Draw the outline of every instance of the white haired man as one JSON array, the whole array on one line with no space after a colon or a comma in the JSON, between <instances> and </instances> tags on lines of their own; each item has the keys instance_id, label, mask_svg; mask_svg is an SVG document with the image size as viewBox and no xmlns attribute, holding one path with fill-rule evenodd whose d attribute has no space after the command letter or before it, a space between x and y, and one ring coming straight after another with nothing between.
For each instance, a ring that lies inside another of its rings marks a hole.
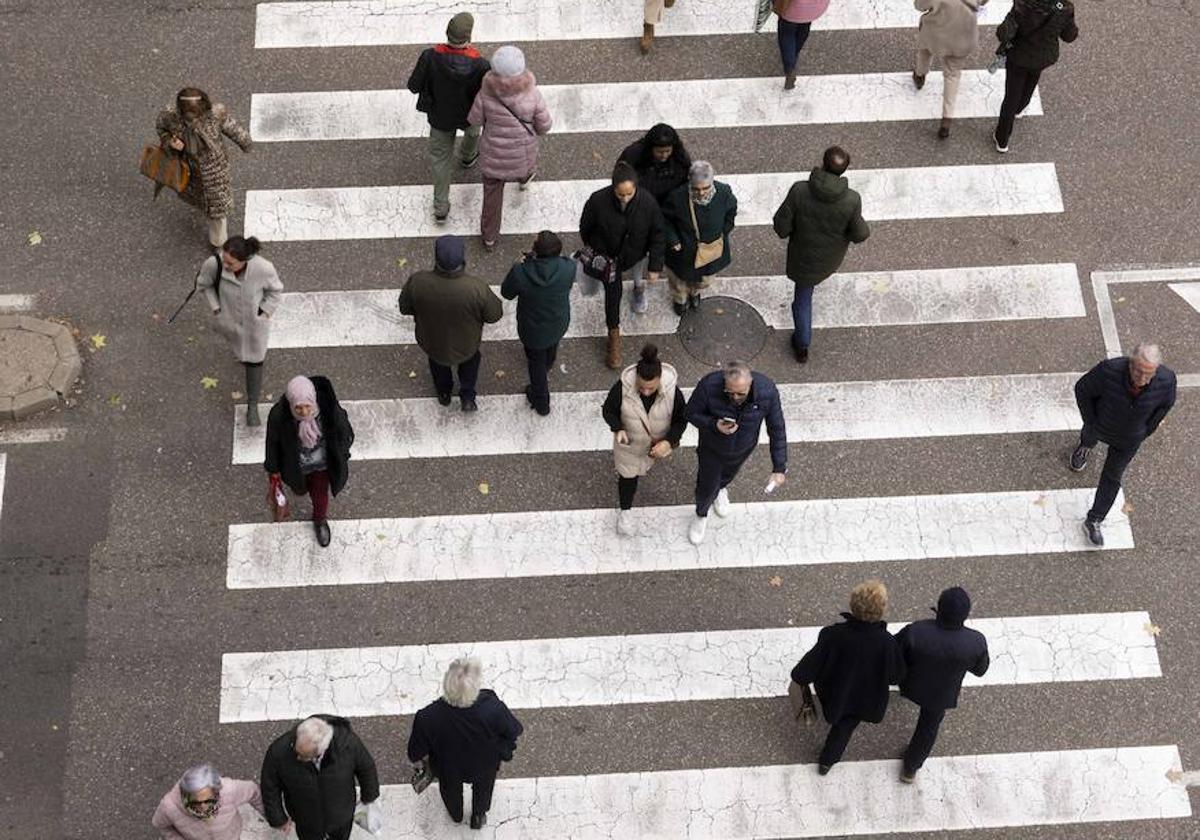
<instances>
[{"instance_id":1,"label":"white haired man","mask_svg":"<svg viewBox=\"0 0 1200 840\"><path fill-rule=\"evenodd\" d=\"M482 665L476 657L460 657L452 662L443 678L443 696L419 711L415 717L407 748L408 759L414 763L428 760L438 780L441 797L452 820L460 824L464 815L462 783L472 783L472 810L470 825L472 829L481 829L485 824L500 763L511 760L523 726L492 690L482 688Z\"/></svg>"},{"instance_id":2,"label":"white haired man","mask_svg":"<svg viewBox=\"0 0 1200 840\"><path fill-rule=\"evenodd\" d=\"M189 768L160 802L152 818L152 824L163 840L241 840L243 821L238 809L248 803L261 814L264 810L258 785L252 781L223 778L211 764L201 764Z\"/></svg>"},{"instance_id":3,"label":"white haired man","mask_svg":"<svg viewBox=\"0 0 1200 840\"><path fill-rule=\"evenodd\" d=\"M1084 528L1091 543L1096 546L1104 545L1101 524L1112 506L1120 489L1123 473L1145 439L1155 432L1176 401L1176 375L1162 363L1161 350L1156 344L1137 344L1130 356L1102 361L1076 382L1075 393L1083 424L1079 443L1070 456L1070 469L1078 473L1086 468L1090 451L1100 440L1108 445L1108 451L1092 506L1085 519Z\"/></svg>"},{"instance_id":4,"label":"white haired man","mask_svg":"<svg viewBox=\"0 0 1200 840\"><path fill-rule=\"evenodd\" d=\"M348 840L352 829L357 800L356 783L361 790L361 800L367 807L367 828L376 833L383 827L378 804L380 788L374 759L344 718L330 715L316 715L306 719L275 740L267 750L261 772L261 786L265 817L270 825L285 834L294 826L298 840Z\"/></svg>"}]
</instances>

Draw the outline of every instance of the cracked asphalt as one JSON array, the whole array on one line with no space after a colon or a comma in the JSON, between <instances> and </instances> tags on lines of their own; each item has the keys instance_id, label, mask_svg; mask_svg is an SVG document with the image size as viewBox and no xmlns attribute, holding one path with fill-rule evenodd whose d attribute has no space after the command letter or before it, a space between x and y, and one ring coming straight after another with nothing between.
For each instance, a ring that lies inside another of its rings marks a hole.
<instances>
[{"instance_id":1,"label":"cracked asphalt","mask_svg":"<svg viewBox=\"0 0 1200 840\"><path fill-rule=\"evenodd\" d=\"M420 47L254 50L254 3L0 0L0 75L6 87L0 129L0 293L37 293L37 314L63 319L107 345L85 355L82 389L73 406L38 421L69 430L60 443L9 445L0 534L0 710L0 839L91 840L150 838L153 806L188 764L208 758L233 777L256 777L264 749L283 723L217 723L222 652L817 625L835 620L855 582L880 575L892 591L891 621L923 618L944 585L966 585L980 617L1149 610L1164 676L1156 679L988 687L970 691L943 727L936 754L949 755L1178 743L1186 769L1200 769L1200 624L1195 611L1200 399L1192 388L1126 474L1136 548L1116 553L1039 555L275 590L226 590L227 525L264 520L262 471L230 464L230 406L241 375L194 305L167 326L205 254L199 219L167 195L155 203L135 164L159 110L183 84L200 83L247 125L252 92L400 87ZM1194 45L1200 33L1197 2L1077 2L1081 38L1043 78L1045 117L1021 123L1005 162L1054 162L1067 210L1059 215L882 222L845 263L850 271L1074 261L1089 315L1085 319L824 330L802 375L791 360L786 333L770 333L755 366L782 381L834 381L1084 370L1105 354L1088 279L1092 270L1199 263ZM526 732L508 776L530 776L813 762L820 735L797 731L783 700L752 699L524 710ZM1083 487L1097 480L1098 464L1079 476L1064 469L1070 433L792 444L785 498L827 498ZM615 503L609 454L593 453L358 462L335 518L391 517L599 507ZM962 120L947 143L934 140L935 123L878 123L688 130L685 140L724 172L804 170L833 141L846 145L860 168L996 163L987 120ZM663 41L643 60L630 40L523 43L529 65L546 84L775 74L771 39L740 35ZM237 232L245 189L427 183L421 139L267 144L233 158ZM431 260L429 239L267 243L288 291L388 288ZM266 366L266 389L275 395L296 370L329 374L343 399L432 395L415 346L272 350ZM1160 284L1142 284L1113 294L1122 341L1158 337L1178 373L1200 373L1200 315ZM911 30L816 32L804 50L802 73L827 74L907 70L913 54ZM1200 816L1190 820L909 834L916 840L1185 840L1200 837ZM539 179L600 178L629 138L623 134L551 135L543 145ZM897 701L882 725L859 728L847 759L895 758L916 721L915 708ZM356 719L387 783L400 783L408 716ZM695 460L686 452L659 467L640 489L638 505L687 504ZM561 348L569 390L605 390L612 382L595 341L574 338ZM783 249L766 227L738 229L734 275L778 273ZM480 380L487 393L520 393L524 357L515 341L487 345ZM526 243L507 236L491 256L470 243L471 266L494 283ZM708 369L667 336L659 344L689 385ZM770 470L766 451L755 453L733 500Z\"/></svg>"}]
</instances>

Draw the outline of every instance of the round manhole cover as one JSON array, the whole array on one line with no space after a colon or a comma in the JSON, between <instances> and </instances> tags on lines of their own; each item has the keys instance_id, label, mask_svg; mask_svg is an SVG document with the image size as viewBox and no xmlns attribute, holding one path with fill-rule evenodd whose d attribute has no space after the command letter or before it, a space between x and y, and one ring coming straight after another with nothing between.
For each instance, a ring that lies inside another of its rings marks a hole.
<instances>
[{"instance_id":1,"label":"round manhole cover","mask_svg":"<svg viewBox=\"0 0 1200 840\"><path fill-rule=\"evenodd\" d=\"M681 318L677 334L686 351L694 358L712 366L719 366L728 361L739 360L748 362L759 354L766 342L769 329L756 309L743 301L729 297L716 296L701 299L698 309L687 311Z\"/></svg>"}]
</instances>

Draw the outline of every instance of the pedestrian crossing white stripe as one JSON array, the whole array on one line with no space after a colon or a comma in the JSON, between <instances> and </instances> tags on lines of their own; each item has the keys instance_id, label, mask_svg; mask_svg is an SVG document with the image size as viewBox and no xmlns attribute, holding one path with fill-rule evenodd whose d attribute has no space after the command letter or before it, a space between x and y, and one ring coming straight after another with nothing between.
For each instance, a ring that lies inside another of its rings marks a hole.
<instances>
[{"instance_id":1,"label":"pedestrian crossing white stripe","mask_svg":"<svg viewBox=\"0 0 1200 840\"><path fill-rule=\"evenodd\" d=\"M748 567L767 567L1059 553L1093 550L1080 527L1094 492L1089 488L934 495L753 502L733 505L736 514L726 519L713 517L706 540L695 548L684 539L691 505L636 508L631 513L635 538L623 537L615 532L616 510L594 509L432 516L395 519L338 520L332 528L332 544L324 550L315 544L309 522L231 524L227 533L227 586L232 589L344 585L649 572ZM1120 497L1105 525L1105 550L1132 549L1134 540ZM745 491L734 485L734 498Z\"/></svg>"},{"instance_id":2,"label":"pedestrian crossing white stripe","mask_svg":"<svg viewBox=\"0 0 1200 840\"><path fill-rule=\"evenodd\" d=\"M0 524L2 524L3 502L6 478L6 461L7 457L6 453L0 452Z\"/></svg>"},{"instance_id":3,"label":"pedestrian crossing white stripe","mask_svg":"<svg viewBox=\"0 0 1200 840\"><path fill-rule=\"evenodd\" d=\"M931 120L941 117L942 73L930 73L923 91L916 90L909 72L803 76L794 91L784 91L777 77L651 81L539 86L555 119L553 131L556 135L588 132L643 131L646 126L667 121L677 129ZM406 89L252 94L251 129L255 142L356 140L427 137L430 128L425 114L415 110L416 96ZM996 117L1004 95L1004 77L981 70L964 71L954 118ZM1024 113L1034 116L1043 113L1037 95Z\"/></svg>"},{"instance_id":4,"label":"pedestrian crossing white stripe","mask_svg":"<svg viewBox=\"0 0 1200 840\"><path fill-rule=\"evenodd\" d=\"M789 442L839 441L1075 430L1081 423L1072 392L1077 372L950 378L778 384ZM470 414L439 405L434 398L367 400L342 402L356 431L353 458L365 460L523 454L609 450L613 435L599 415L606 391L554 392L551 414L543 418L530 410L523 394L478 396L479 412ZM265 443L265 426L246 427L244 407L236 408L233 435L233 463L262 463ZM696 430L690 427L683 437L683 446L695 446ZM765 422L759 441L767 441Z\"/></svg>"},{"instance_id":5,"label":"pedestrian crossing white stripe","mask_svg":"<svg viewBox=\"0 0 1200 840\"><path fill-rule=\"evenodd\" d=\"M249 190L246 195L245 226L248 235L271 241L428 237L449 233L477 236L483 192L479 184L450 185L451 214L447 224L435 224L431 210L431 187L427 185L261 190ZM925 167L849 171L849 183L862 194L864 216L872 220L946 218L1063 212L1063 205L1054 163ZM543 229L562 231L576 230L583 205L591 193L610 184L607 180L534 181L526 192L513 188L505 191L502 234L533 233ZM718 179L729 184L739 201L738 225L767 225L793 182L807 178L806 172L717 175Z\"/></svg>"},{"instance_id":6,"label":"pedestrian crossing white stripe","mask_svg":"<svg viewBox=\"0 0 1200 840\"><path fill-rule=\"evenodd\" d=\"M931 757L912 786L898 782L899 760L841 761L826 777L819 776L815 765L780 765L526 778L500 777L486 827L471 836L526 840L676 840L780 840L784 838L879 835L1030 826L1178 819L1193 815L1186 785L1171 781L1183 768L1176 745ZM409 785L386 785L380 798L385 826L379 840L453 840L467 836L462 826L451 823L434 789L417 796ZM275 834L258 818L247 829L248 840L267 840Z\"/></svg>"},{"instance_id":7,"label":"pedestrian crossing white stripe","mask_svg":"<svg viewBox=\"0 0 1200 840\"><path fill-rule=\"evenodd\" d=\"M1086 312L1074 263L1063 263L838 274L819 285L813 317L816 328L854 327L1084 317ZM413 320L397 312L398 288L373 290L285 293L271 321L270 348L283 348L409 344L415 342ZM716 277L706 294L732 296L754 307L772 329L792 329L791 304L794 286L786 277ZM621 331L627 335L662 335L675 333L679 322L670 305L670 297L665 282L647 288L649 308L644 314L633 314L627 280ZM586 299L576 286L571 295L571 323L565 338L600 337L607 333L600 298ZM490 341L516 340L515 301L504 301L505 316L497 324L488 326L484 336Z\"/></svg>"},{"instance_id":8,"label":"pedestrian crossing white stripe","mask_svg":"<svg viewBox=\"0 0 1200 840\"><path fill-rule=\"evenodd\" d=\"M0 294L0 313L9 312L20 312L32 310L35 300L35 295L29 294Z\"/></svg>"},{"instance_id":9,"label":"pedestrian crossing white stripe","mask_svg":"<svg viewBox=\"0 0 1200 840\"><path fill-rule=\"evenodd\" d=\"M1177 294L1196 311L1200 313L1200 283L1170 283L1169 288Z\"/></svg>"},{"instance_id":10,"label":"pedestrian crossing white stripe","mask_svg":"<svg viewBox=\"0 0 1200 840\"><path fill-rule=\"evenodd\" d=\"M446 22L460 8L448 3L440 12L426 3L413 4L410 0L316 0L312 2L274 2L257 4L255 47L266 48L431 44L444 41ZM474 37L483 44L516 41L635 38L642 34L643 6L623 0L597 0L587 3L565 3L560 0L507 0L491 7L475 8ZM756 6L753 2L731 3L701 2L682 2L667 12L655 31L661 36L752 34ZM845 30L916 27L921 17L910 5L882 0L846 0L830 5L828 11L812 25L814 30ZM999 23L1011 7L1010 0L995 0L983 7L978 21L986 25ZM764 33L774 32L776 23L773 16L762 29ZM762 50L774 50L773 39L763 38ZM660 49L682 49L664 44Z\"/></svg>"},{"instance_id":11,"label":"pedestrian crossing white stripe","mask_svg":"<svg viewBox=\"0 0 1200 840\"><path fill-rule=\"evenodd\" d=\"M476 655L485 663L490 684L512 709L528 709L759 698L784 696L791 668L815 642L821 627L782 627L757 629L331 649L223 654L219 721L224 723L298 719L318 709L349 717L413 714L435 697L447 664L459 655ZM970 686L1136 679L1162 676L1147 612L1070 615L981 618L968 623L987 637L993 665L982 679L969 674L964 684ZM907 622L888 625L894 634Z\"/></svg>"}]
</instances>

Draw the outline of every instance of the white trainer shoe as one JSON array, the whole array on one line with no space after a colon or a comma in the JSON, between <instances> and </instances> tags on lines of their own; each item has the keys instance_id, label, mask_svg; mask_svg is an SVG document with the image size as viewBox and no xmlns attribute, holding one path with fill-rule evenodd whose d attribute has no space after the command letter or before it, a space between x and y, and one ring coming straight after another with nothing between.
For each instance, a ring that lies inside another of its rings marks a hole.
<instances>
[{"instance_id":1,"label":"white trainer shoe","mask_svg":"<svg viewBox=\"0 0 1200 840\"><path fill-rule=\"evenodd\" d=\"M732 507L727 490L723 488L719 492L712 505L713 511L719 516L723 518L728 517L732 512Z\"/></svg>"},{"instance_id":2,"label":"white trainer shoe","mask_svg":"<svg viewBox=\"0 0 1200 840\"><path fill-rule=\"evenodd\" d=\"M689 541L694 545L700 545L704 539L707 527L707 517L694 516L693 520L689 528L688 535Z\"/></svg>"},{"instance_id":3,"label":"white trainer shoe","mask_svg":"<svg viewBox=\"0 0 1200 840\"><path fill-rule=\"evenodd\" d=\"M632 536L634 533L632 510L619 510L616 526L617 532L623 536Z\"/></svg>"}]
</instances>

